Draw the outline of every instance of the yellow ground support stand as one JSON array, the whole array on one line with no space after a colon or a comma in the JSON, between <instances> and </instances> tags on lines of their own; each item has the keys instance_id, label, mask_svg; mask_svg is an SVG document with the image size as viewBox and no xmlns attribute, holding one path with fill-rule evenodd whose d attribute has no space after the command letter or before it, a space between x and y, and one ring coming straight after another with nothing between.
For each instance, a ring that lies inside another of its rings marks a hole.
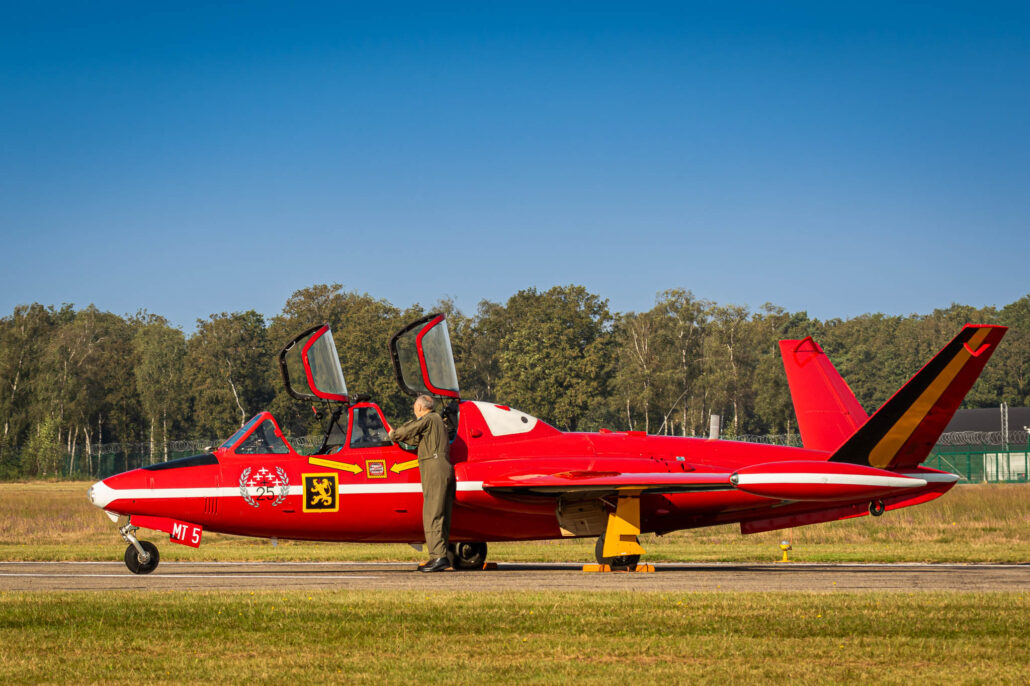
<instances>
[{"instance_id":1,"label":"yellow ground support stand","mask_svg":"<svg viewBox=\"0 0 1030 686\"><path fill-rule=\"evenodd\" d=\"M604 558L630 555L642 555L646 551L639 545L638 538L640 531L640 504L639 499L640 491L621 492L618 498L616 512L609 515L605 537L603 552Z\"/></svg>"},{"instance_id":2,"label":"yellow ground support stand","mask_svg":"<svg viewBox=\"0 0 1030 686\"><path fill-rule=\"evenodd\" d=\"M617 573L621 572L644 573L651 573L655 572L655 567L651 564L639 564L632 570L626 569L612 570L609 565L589 564L583 566L582 571L587 572L613 572Z\"/></svg>"}]
</instances>

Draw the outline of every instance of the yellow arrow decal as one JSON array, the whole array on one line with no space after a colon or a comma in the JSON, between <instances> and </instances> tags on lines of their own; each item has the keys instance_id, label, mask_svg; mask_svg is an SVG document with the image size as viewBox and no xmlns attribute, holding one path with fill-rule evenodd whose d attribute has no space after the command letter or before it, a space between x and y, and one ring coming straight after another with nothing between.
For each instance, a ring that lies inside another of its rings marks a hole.
<instances>
[{"instance_id":1,"label":"yellow arrow decal","mask_svg":"<svg viewBox=\"0 0 1030 686\"><path fill-rule=\"evenodd\" d=\"M417 459L404 462L394 463L391 467L391 472L398 473L414 468L418 467L418 460Z\"/></svg>"},{"instance_id":2,"label":"yellow arrow decal","mask_svg":"<svg viewBox=\"0 0 1030 686\"><path fill-rule=\"evenodd\" d=\"M309 464L332 468L356 474L360 473L364 470L360 467L352 464L319 458L313 457L309 457Z\"/></svg>"}]
</instances>

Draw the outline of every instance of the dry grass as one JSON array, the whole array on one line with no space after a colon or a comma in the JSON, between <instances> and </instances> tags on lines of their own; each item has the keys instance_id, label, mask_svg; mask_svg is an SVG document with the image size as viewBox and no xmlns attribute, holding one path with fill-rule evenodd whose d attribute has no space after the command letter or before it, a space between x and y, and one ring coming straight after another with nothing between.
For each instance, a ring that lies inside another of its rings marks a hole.
<instances>
[{"instance_id":1,"label":"dry grass","mask_svg":"<svg viewBox=\"0 0 1030 686\"><path fill-rule=\"evenodd\" d=\"M642 542L650 560L689 561L770 561L779 557L778 543L785 537L794 543L793 558L800 561L907 561L1030 562L1030 484L1002 484L958 486L940 499L924 505L886 513L880 518L869 517L742 537L735 525L681 532L662 537L646 536ZM86 500L87 483L77 482L0 483L0 560L52 559L118 560L124 547L112 523ZM277 547L265 540L206 534L200 550L161 543L164 534L148 535L160 545L163 559L246 560L417 560L421 556L406 545L326 544L282 541ZM505 561L580 561L593 559L593 539L499 544L491 544L490 559Z\"/></svg>"},{"instance_id":2,"label":"dry grass","mask_svg":"<svg viewBox=\"0 0 1030 686\"><path fill-rule=\"evenodd\" d=\"M176 684L181 683L506 683L539 684L610 682L655 684L772 682L909 684L914 683L1029 683L1024 640L1030 628L1030 594L916 593L823 594L807 593L489 593L359 592L342 590L305 592L22 593L0 594L0 683Z\"/></svg>"}]
</instances>

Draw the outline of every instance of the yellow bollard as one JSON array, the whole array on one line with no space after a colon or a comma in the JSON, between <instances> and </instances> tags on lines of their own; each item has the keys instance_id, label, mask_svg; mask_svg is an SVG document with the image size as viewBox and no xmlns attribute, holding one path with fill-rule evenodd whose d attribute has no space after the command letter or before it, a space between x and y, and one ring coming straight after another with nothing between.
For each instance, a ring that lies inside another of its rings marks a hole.
<instances>
[{"instance_id":1,"label":"yellow bollard","mask_svg":"<svg viewBox=\"0 0 1030 686\"><path fill-rule=\"evenodd\" d=\"M781 562L786 563L790 561L788 558L788 551L793 549L790 542L786 540L782 540L780 544L780 548L783 552L783 554Z\"/></svg>"}]
</instances>

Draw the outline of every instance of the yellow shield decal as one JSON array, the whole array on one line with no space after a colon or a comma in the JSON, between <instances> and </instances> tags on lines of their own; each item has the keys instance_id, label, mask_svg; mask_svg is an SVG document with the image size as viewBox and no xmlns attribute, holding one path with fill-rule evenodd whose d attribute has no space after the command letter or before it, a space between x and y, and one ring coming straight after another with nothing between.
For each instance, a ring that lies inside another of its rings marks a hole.
<instances>
[{"instance_id":1,"label":"yellow shield decal","mask_svg":"<svg viewBox=\"0 0 1030 686\"><path fill-rule=\"evenodd\" d=\"M338 473L320 473L318 474L302 474L304 490L303 512L338 512L339 506Z\"/></svg>"}]
</instances>

